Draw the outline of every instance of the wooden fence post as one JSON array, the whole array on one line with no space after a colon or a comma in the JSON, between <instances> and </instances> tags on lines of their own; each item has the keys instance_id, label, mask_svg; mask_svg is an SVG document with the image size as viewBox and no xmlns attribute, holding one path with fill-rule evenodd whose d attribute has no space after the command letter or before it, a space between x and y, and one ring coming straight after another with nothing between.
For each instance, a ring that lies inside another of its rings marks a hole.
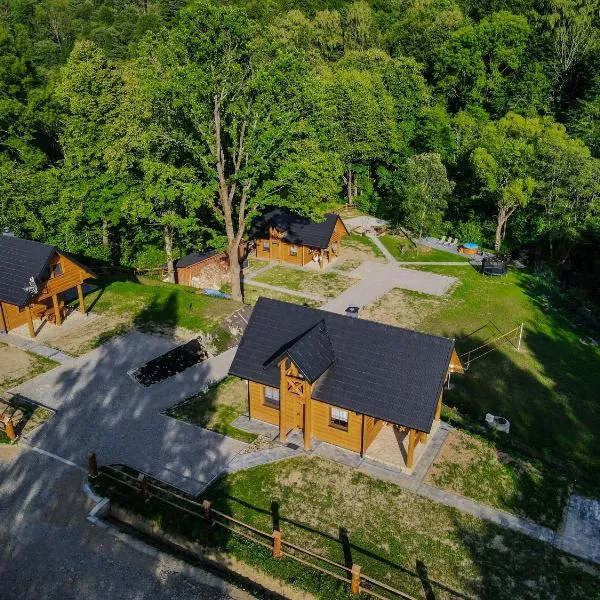
<instances>
[{"instance_id":1,"label":"wooden fence post","mask_svg":"<svg viewBox=\"0 0 600 600\"><path fill-rule=\"evenodd\" d=\"M5 427L5 432L7 436L11 441L15 441L17 438L12 421L8 418L7 418L4 423Z\"/></svg>"},{"instance_id":2,"label":"wooden fence post","mask_svg":"<svg viewBox=\"0 0 600 600\"><path fill-rule=\"evenodd\" d=\"M90 477L95 478L98 476L98 470L96 457L95 453L90 451L88 454L88 472Z\"/></svg>"},{"instance_id":3,"label":"wooden fence post","mask_svg":"<svg viewBox=\"0 0 600 600\"><path fill-rule=\"evenodd\" d=\"M281 549L281 532L277 530L273 530L273 558L280 558L282 554Z\"/></svg>"},{"instance_id":4,"label":"wooden fence post","mask_svg":"<svg viewBox=\"0 0 600 600\"><path fill-rule=\"evenodd\" d=\"M146 501L148 501L149 497L148 483L147 480L146 476L144 474L140 473L137 478L140 486L140 491L142 498Z\"/></svg>"},{"instance_id":5,"label":"wooden fence post","mask_svg":"<svg viewBox=\"0 0 600 600\"><path fill-rule=\"evenodd\" d=\"M204 511L204 517L206 522L210 525L212 525L212 516L211 503L209 500L205 500L202 502L202 506Z\"/></svg>"},{"instance_id":6,"label":"wooden fence post","mask_svg":"<svg viewBox=\"0 0 600 600\"><path fill-rule=\"evenodd\" d=\"M360 571L361 569L359 565L353 564L351 571L351 588L350 590L352 594L360 594Z\"/></svg>"}]
</instances>

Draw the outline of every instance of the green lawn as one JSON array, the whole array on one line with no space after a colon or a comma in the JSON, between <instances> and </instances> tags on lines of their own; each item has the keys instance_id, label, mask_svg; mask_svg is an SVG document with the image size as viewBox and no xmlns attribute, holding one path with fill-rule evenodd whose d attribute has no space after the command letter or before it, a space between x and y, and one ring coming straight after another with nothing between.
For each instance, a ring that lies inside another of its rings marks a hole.
<instances>
[{"instance_id":1,"label":"green lawn","mask_svg":"<svg viewBox=\"0 0 600 600\"><path fill-rule=\"evenodd\" d=\"M411 262L469 262L469 258L422 245L416 247L410 243L407 238L388 234L378 237L386 248L398 261Z\"/></svg>"},{"instance_id":2,"label":"green lawn","mask_svg":"<svg viewBox=\"0 0 600 600\"><path fill-rule=\"evenodd\" d=\"M539 523L555 529L560 526L570 490L568 478L559 470L550 469L539 461L527 458L514 453L501 452L490 440L468 434L459 430L454 430L450 435L428 473L426 482L472 498L486 504L533 520Z\"/></svg>"},{"instance_id":3,"label":"green lawn","mask_svg":"<svg viewBox=\"0 0 600 600\"><path fill-rule=\"evenodd\" d=\"M457 349L462 353L493 337L498 331L506 332L524 322L523 349L518 353L508 342L499 350L473 362L465 375L452 378L453 389L445 392L445 402L480 424L487 412L507 417L511 422L510 440L532 450L550 462L569 465L591 478L600 476L600 404L597 399L600 386L600 348L584 345L579 339L590 333L578 329L572 324L569 314L560 308L561 302L556 291L543 279L524 271L511 270L506 277L496 278L483 276L473 268L433 266L420 268L443 274L458 277L461 281L448 298L424 319L418 328L424 331L457 339ZM505 440L500 433L498 440L502 444ZM577 476L567 469L567 475Z\"/></svg>"},{"instance_id":4,"label":"green lawn","mask_svg":"<svg viewBox=\"0 0 600 600\"><path fill-rule=\"evenodd\" d=\"M363 573L419 598L431 587L428 597L455 598L454 592L491 600L512 600L516 598L593 598L600 585L598 569L574 559L548 545L428 500L389 483L373 479L353 469L315 457L302 457L259 467L228 476L213 485L205 494L217 509L264 531L271 531L275 522L284 539L343 564L354 563L360 565ZM279 578L320 598L349 598L347 585L285 558L274 561L267 551L218 527L207 528L201 520L188 516L155 500L145 503L122 492L109 491L101 490L161 523L161 527L182 533L209 547L216 547L257 569ZM437 581L451 590L440 589Z\"/></svg>"},{"instance_id":5,"label":"green lawn","mask_svg":"<svg viewBox=\"0 0 600 600\"><path fill-rule=\"evenodd\" d=\"M356 280L339 274L330 272L322 273L298 269L277 265L259 275L255 280L264 283L287 288L293 290L326 297L335 297L356 282Z\"/></svg>"},{"instance_id":6,"label":"green lawn","mask_svg":"<svg viewBox=\"0 0 600 600\"><path fill-rule=\"evenodd\" d=\"M235 377L228 377L207 390L178 404L167 411L167 415L217 432L249 443L256 439L256 435L235 428L230 424L238 417L247 413L247 385L245 381Z\"/></svg>"},{"instance_id":7,"label":"green lawn","mask_svg":"<svg viewBox=\"0 0 600 600\"><path fill-rule=\"evenodd\" d=\"M348 248L370 252L376 257L381 257L384 255L375 243L368 237L357 234L351 234L342 238L341 241L342 248ZM342 253L342 259L343 257L343 251Z\"/></svg>"},{"instance_id":8,"label":"green lawn","mask_svg":"<svg viewBox=\"0 0 600 600\"><path fill-rule=\"evenodd\" d=\"M118 279L101 279L97 281L100 289L86 296L86 305L94 312L108 312L131 315L133 324L140 328L150 328L154 325L166 327L180 327L194 331L215 334L218 349L224 347L228 333L221 328L220 323L239 308L240 304L232 300L220 299L198 294L194 288L161 282L153 279L141 277L135 281Z\"/></svg>"}]
</instances>

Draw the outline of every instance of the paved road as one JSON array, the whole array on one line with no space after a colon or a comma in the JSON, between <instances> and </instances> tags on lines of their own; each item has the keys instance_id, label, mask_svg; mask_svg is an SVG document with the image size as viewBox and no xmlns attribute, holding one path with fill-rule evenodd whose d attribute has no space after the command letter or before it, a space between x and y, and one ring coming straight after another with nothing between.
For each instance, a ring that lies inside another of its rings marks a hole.
<instances>
[{"instance_id":1,"label":"paved road","mask_svg":"<svg viewBox=\"0 0 600 600\"><path fill-rule=\"evenodd\" d=\"M342 314L348 306L353 305L361 307L373 302L393 288L400 288L438 296L444 295L457 282L456 278L436 274L423 271L402 268L395 263L384 264L367 261L350 274L360 279L360 281L335 298L325 304L322 309Z\"/></svg>"},{"instance_id":2,"label":"paved road","mask_svg":"<svg viewBox=\"0 0 600 600\"><path fill-rule=\"evenodd\" d=\"M148 556L123 543L109 532L93 525L84 519L90 507L81 489L85 476L83 472L31 451L4 446L0 451L0 579L4 597L22 600L114 600L118 599L189 600L207 599L222 600L233 598L239 600L251 598L248 594L236 589L215 577L166 555Z\"/></svg>"},{"instance_id":3,"label":"paved road","mask_svg":"<svg viewBox=\"0 0 600 600\"><path fill-rule=\"evenodd\" d=\"M146 389L128 376L127 372L172 348L173 344L165 339L136 332L130 332L89 353L27 382L17 388L16 393L57 411L51 420L33 432L26 442L85 467L88 449L96 452L100 464L123 463L148 473L191 493L198 493L246 444L160 414L165 409L196 393L212 381L218 381L226 375L235 352L233 349Z\"/></svg>"}]
</instances>

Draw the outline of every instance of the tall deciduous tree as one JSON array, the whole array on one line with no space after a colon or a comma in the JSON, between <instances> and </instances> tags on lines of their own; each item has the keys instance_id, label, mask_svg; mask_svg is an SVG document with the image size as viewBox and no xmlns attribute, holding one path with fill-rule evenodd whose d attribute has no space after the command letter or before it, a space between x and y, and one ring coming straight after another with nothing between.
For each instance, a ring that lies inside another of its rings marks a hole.
<instances>
[{"instance_id":1,"label":"tall deciduous tree","mask_svg":"<svg viewBox=\"0 0 600 600\"><path fill-rule=\"evenodd\" d=\"M509 113L497 122L490 123L485 127L478 144L471 154L471 165L481 185L483 192L491 198L496 208L495 250L499 251L506 232L508 220L518 209L527 205L535 189L534 170L535 142L540 129L539 119L522 117L513 113Z\"/></svg>"},{"instance_id":2,"label":"tall deciduous tree","mask_svg":"<svg viewBox=\"0 0 600 600\"><path fill-rule=\"evenodd\" d=\"M138 67L138 84L143 86L146 96L139 109L138 128L145 129L148 125L155 130L151 135L155 160L166 161L189 174L188 186L172 199L191 197L208 204L225 231L230 262L232 295L238 300L242 298L239 257L240 244L250 220L269 204L286 206L305 214L320 215L325 207L323 202L334 197L340 172L335 154L322 151L311 125L311 117L319 108L319 98L312 88L314 82L305 60L297 53L257 38L252 24L241 10L229 6L219 7L207 2L196 2L182 12L176 28L150 42Z\"/></svg>"},{"instance_id":3,"label":"tall deciduous tree","mask_svg":"<svg viewBox=\"0 0 600 600\"><path fill-rule=\"evenodd\" d=\"M409 158L400 174L400 184L398 188L400 199L400 212L403 222L409 229L419 232L419 238L422 238L424 233L434 232L440 225L447 203L447 199L455 186L448 178L446 170L438 153L423 153Z\"/></svg>"},{"instance_id":4,"label":"tall deciduous tree","mask_svg":"<svg viewBox=\"0 0 600 600\"><path fill-rule=\"evenodd\" d=\"M104 258L109 258L110 228L118 224L120 217L121 198L126 190L125 182L116 171L109 167L107 151L114 144L116 133L114 125L122 95L122 78L117 68L109 62L103 51L90 41L81 41L76 43L66 64L61 71L57 94L62 106L60 142L63 153L62 170L63 189L62 193L66 211L79 213L81 217L80 225L100 226Z\"/></svg>"}]
</instances>

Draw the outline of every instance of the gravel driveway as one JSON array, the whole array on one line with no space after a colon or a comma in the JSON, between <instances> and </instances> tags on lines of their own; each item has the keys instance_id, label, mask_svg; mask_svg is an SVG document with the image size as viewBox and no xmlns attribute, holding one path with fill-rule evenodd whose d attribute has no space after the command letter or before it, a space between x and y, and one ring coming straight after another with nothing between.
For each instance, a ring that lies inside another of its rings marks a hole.
<instances>
[{"instance_id":1,"label":"gravel driveway","mask_svg":"<svg viewBox=\"0 0 600 600\"><path fill-rule=\"evenodd\" d=\"M165 339L136 332L130 332L77 359L29 381L12 391L57 411L50 420L25 440L30 444L84 466L89 449L96 453L99 464L122 463L143 471L195 495L245 447L244 443L163 415L162 411L200 390L212 381L218 381L226 375L235 352L233 349L148 388L142 387L126 373L172 348L174 344Z\"/></svg>"}]
</instances>

